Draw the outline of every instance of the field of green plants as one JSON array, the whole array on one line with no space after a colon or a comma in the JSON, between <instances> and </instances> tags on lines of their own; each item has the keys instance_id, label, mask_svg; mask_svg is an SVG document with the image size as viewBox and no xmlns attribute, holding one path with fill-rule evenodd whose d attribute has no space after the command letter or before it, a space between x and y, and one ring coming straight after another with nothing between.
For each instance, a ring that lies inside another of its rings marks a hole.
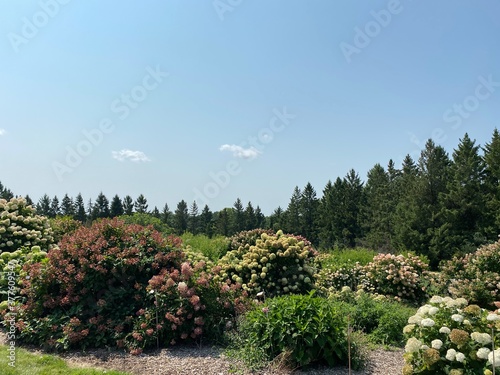
<instances>
[{"instance_id":1,"label":"field of green plants","mask_svg":"<svg viewBox=\"0 0 500 375\"><path fill-rule=\"evenodd\" d=\"M367 249L317 251L306 238L278 231L258 229L239 233L230 238L185 234L178 237L151 225L145 226L119 218L98 220L87 226L71 219L50 220L37 214L21 197L0 201L0 255L1 277L0 312L5 332L15 339L16 345L33 344L50 351L63 351L71 349L112 348L139 354L146 350L192 342L202 342L226 347L228 355L241 359L252 369L262 367L277 357L292 368L322 364L332 366L347 365L350 357L353 369L362 367L366 359L366 352L376 344L405 348L403 374L491 374L500 363L500 315L496 312L500 280L500 242L484 245L474 252L442 263L437 270L429 271L428 260L415 254L378 254Z\"/></svg>"}]
</instances>

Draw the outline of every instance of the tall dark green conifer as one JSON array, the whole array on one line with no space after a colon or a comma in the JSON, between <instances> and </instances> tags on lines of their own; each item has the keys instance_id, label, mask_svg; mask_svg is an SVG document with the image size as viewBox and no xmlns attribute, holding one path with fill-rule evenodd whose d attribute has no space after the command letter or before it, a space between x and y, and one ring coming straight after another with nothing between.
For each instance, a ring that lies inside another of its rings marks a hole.
<instances>
[{"instance_id":1,"label":"tall dark green conifer","mask_svg":"<svg viewBox=\"0 0 500 375\"><path fill-rule=\"evenodd\" d=\"M134 203L135 211L139 213L147 213L148 206L147 201L143 194L140 194Z\"/></svg>"},{"instance_id":2,"label":"tall dark green conifer","mask_svg":"<svg viewBox=\"0 0 500 375\"><path fill-rule=\"evenodd\" d=\"M300 208L300 202L302 193L297 185L294 190L286 211L285 214L285 228L286 232L293 234L299 234L301 229Z\"/></svg>"},{"instance_id":3,"label":"tall dark green conifer","mask_svg":"<svg viewBox=\"0 0 500 375\"><path fill-rule=\"evenodd\" d=\"M484 146L484 155L486 179L486 189L487 193L485 222L483 226L489 240L494 241L500 233L500 133L496 128L493 133L491 141Z\"/></svg>"},{"instance_id":4,"label":"tall dark green conifer","mask_svg":"<svg viewBox=\"0 0 500 375\"><path fill-rule=\"evenodd\" d=\"M124 210L123 207L122 202L118 195L115 195L112 200L111 202L110 209L110 215L111 217L115 217L120 216L124 214Z\"/></svg>"},{"instance_id":5,"label":"tall dark green conifer","mask_svg":"<svg viewBox=\"0 0 500 375\"><path fill-rule=\"evenodd\" d=\"M124 214L127 215L132 215L133 213L134 205L133 200L130 195L126 195L123 200L123 206Z\"/></svg>"},{"instance_id":6,"label":"tall dark green conifer","mask_svg":"<svg viewBox=\"0 0 500 375\"><path fill-rule=\"evenodd\" d=\"M189 215L187 203L183 200L181 200L178 204L174 214L173 223L174 224L174 228L179 235L183 234L188 228Z\"/></svg>"},{"instance_id":7,"label":"tall dark green conifer","mask_svg":"<svg viewBox=\"0 0 500 375\"><path fill-rule=\"evenodd\" d=\"M193 201L193 202L190 207L189 214L189 218L188 227L189 231L193 234L195 234L199 233L199 210L196 201Z\"/></svg>"},{"instance_id":8,"label":"tall dark green conifer","mask_svg":"<svg viewBox=\"0 0 500 375\"><path fill-rule=\"evenodd\" d=\"M75 199L75 214L74 219L81 221L79 222L85 223L87 218L87 214L86 216L84 201L82 196L80 192Z\"/></svg>"},{"instance_id":9,"label":"tall dark green conifer","mask_svg":"<svg viewBox=\"0 0 500 375\"><path fill-rule=\"evenodd\" d=\"M319 201L316 195L316 192L311 183L308 181L301 194L299 204L299 210L300 214L299 217L300 229L299 233L310 241L316 246L318 243L318 211Z\"/></svg>"},{"instance_id":10,"label":"tall dark green conifer","mask_svg":"<svg viewBox=\"0 0 500 375\"><path fill-rule=\"evenodd\" d=\"M61 202L61 208L60 208L62 216L68 216L73 217L75 214L75 209L73 201L66 193Z\"/></svg>"}]
</instances>

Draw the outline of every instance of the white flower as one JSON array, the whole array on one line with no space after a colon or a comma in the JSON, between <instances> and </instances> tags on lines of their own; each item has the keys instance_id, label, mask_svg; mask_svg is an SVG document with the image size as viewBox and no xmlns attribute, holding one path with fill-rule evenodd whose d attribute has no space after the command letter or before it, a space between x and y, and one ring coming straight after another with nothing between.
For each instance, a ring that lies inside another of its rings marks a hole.
<instances>
[{"instance_id":1,"label":"white flower","mask_svg":"<svg viewBox=\"0 0 500 375\"><path fill-rule=\"evenodd\" d=\"M425 306L421 306L417 311L417 314L423 316L429 312L429 309L433 306L427 305L423 305Z\"/></svg>"},{"instance_id":2,"label":"white flower","mask_svg":"<svg viewBox=\"0 0 500 375\"><path fill-rule=\"evenodd\" d=\"M457 298L455 301L457 305L461 306L465 306L469 303L468 302L465 298Z\"/></svg>"},{"instance_id":3,"label":"white flower","mask_svg":"<svg viewBox=\"0 0 500 375\"><path fill-rule=\"evenodd\" d=\"M433 348L438 350L442 348L443 342L441 340L437 339L436 339L431 342L432 349Z\"/></svg>"},{"instance_id":4,"label":"white flower","mask_svg":"<svg viewBox=\"0 0 500 375\"><path fill-rule=\"evenodd\" d=\"M464 325L471 325L471 322L469 320L465 319L463 322Z\"/></svg>"},{"instance_id":5,"label":"white flower","mask_svg":"<svg viewBox=\"0 0 500 375\"><path fill-rule=\"evenodd\" d=\"M499 315L495 313L490 313L489 315L488 313L487 320L490 321L496 321L500 320L500 315Z\"/></svg>"},{"instance_id":6,"label":"white flower","mask_svg":"<svg viewBox=\"0 0 500 375\"><path fill-rule=\"evenodd\" d=\"M444 326L440 328L439 332L443 334L448 334L452 331L447 327Z\"/></svg>"},{"instance_id":7,"label":"white flower","mask_svg":"<svg viewBox=\"0 0 500 375\"><path fill-rule=\"evenodd\" d=\"M455 357L456 361L461 362L463 362L465 359L465 355L463 353L459 352L457 352Z\"/></svg>"},{"instance_id":8,"label":"white flower","mask_svg":"<svg viewBox=\"0 0 500 375\"><path fill-rule=\"evenodd\" d=\"M408 324L410 325L407 325L403 328L403 332L404 334L408 334L412 332L415 327L415 325L413 324Z\"/></svg>"},{"instance_id":9,"label":"white flower","mask_svg":"<svg viewBox=\"0 0 500 375\"><path fill-rule=\"evenodd\" d=\"M430 303L434 303L439 304L443 302L443 298L439 296L436 295L434 296L430 299Z\"/></svg>"},{"instance_id":10,"label":"white flower","mask_svg":"<svg viewBox=\"0 0 500 375\"><path fill-rule=\"evenodd\" d=\"M453 314L451 317L451 319L457 322L461 323L464 319L464 317L462 315L458 314Z\"/></svg>"},{"instance_id":11,"label":"white flower","mask_svg":"<svg viewBox=\"0 0 500 375\"><path fill-rule=\"evenodd\" d=\"M493 365L494 364L494 367L500 367L500 349L498 349L493 352L490 352L488 355L488 363ZM495 360L493 363L493 354L495 358Z\"/></svg>"},{"instance_id":12,"label":"white flower","mask_svg":"<svg viewBox=\"0 0 500 375\"><path fill-rule=\"evenodd\" d=\"M491 351L489 348L483 347L479 349L478 348L477 354L476 354L478 358L486 360L487 358L488 360L488 356Z\"/></svg>"},{"instance_id":13,"label":"white flower","mask_svg":"<svg viewBox=\"0 0 500 375\"><path fill-rule=\"evenodd\" d=\"M447 353L446 354L445 358L450 361L454 361L456 357L457 352L453 349L448 349Z\"/></svg>"},{"instance_id":14,"label":"white flower","mask_svg":"<svg viewBox=\"0 0 500 375\"><path fill-rule=\"evenodd\" d=\"M410 353L418 352L422 345L422 342L417 339L413 337L412 337L408 339L408 340L405 347L405 352Z\"/></svg>"},{"instance_id":15,"label":"white flower","mask_svg":"<svg viewBox=\"0 0 500 375\"><path fill-rule=\"evenodd\" d=\"M424 344L424 346L423 344L420 348L421 350L425 350L429 349L429 346Z\"/></svg>"},{"instance_id":16,"label":"white flower","mask_svg":"<svg viewBox=\"0 0 500 375\"><path fill-rule=\"evenodd\" d=\"M411 324L420 324L423 318L419 315L413 315L408 319L408 323Z\"/></svg>"},{"instance_id":17,"label":"white flower","mask_svg":"<svg viewBox=\"0 0 500 375\"><path fill-rule=\"evenodd\" d=\"M429 315L435 315L439 310L439 308L438 307L434 307L434 306L430 308L429 311Z\"/></svg>"},{"instance_id":18,"label":"white flower","mask_svg":"<svg viewBox=\"0 0 500 375\"><path fill-rule=\"evenodd\" d=\"M421 326L426 327L431 327L435 325L435 324L434 320L430 319L431 318L427 318L425 319L424 319L420 322Z\"/></svg>"},{"instance_id":19,"label":"white flower","mask_svg":"<svg viewBox=\"0 0 500 375\"><path fill-rule=\"evenodd\" d=\"M488 333L484 333L474 332L471 334L471 338L475 341L483 345L487 345L487 344L491 343L492 339L490 335Z\"/></svg>"}]
</instances>

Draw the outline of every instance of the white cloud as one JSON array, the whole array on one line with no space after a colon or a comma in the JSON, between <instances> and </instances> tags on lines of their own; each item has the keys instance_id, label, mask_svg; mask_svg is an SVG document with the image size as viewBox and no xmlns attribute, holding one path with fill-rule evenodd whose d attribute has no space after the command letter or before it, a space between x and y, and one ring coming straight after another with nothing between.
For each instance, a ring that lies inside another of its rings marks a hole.
<instances>
[{"instance_id":1,"label":"white cloud","mask_svg":"<svg viewBox=\"0 0 500 375\"><path fill-rule=\"evenodd\" d=\"M146 162L151 161L143 152L139 151L134 151L126 149L123 149L119 151L112 151L112 157L118 161L122 161L129 160L133 162Z\"/></svg>"},{"instance_id":2,"label":"white cloud","mask_svg":"<svg viewBox=\"0 0 500 375\"><path fill-rule=\"evenodd\" d=\"M6 130L1 128L0 129L0 136L2 136L6 134Z\"/></svg>"},{"instance_id":3,"label":"white cloud","mask_svg":"<svg viewBox=\"0 0 500 375\"><path fill-rule=\"evenodd\" d=\"M257 157L260 153L257 149L253 147L247 148L246 149L240 146L236 145L223 144L219 149L221 151L228 151L232 152L233 156L238 158L249 159L253 159Z\"/></svg>"}]
</instances>

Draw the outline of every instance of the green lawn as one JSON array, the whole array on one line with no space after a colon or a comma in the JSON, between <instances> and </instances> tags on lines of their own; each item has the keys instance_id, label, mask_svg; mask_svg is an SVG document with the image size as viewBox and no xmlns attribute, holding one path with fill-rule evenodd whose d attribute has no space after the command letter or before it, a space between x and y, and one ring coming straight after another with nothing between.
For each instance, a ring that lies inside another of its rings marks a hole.
<instances>
[{"instance_id":1,"label":"green lawn","mask_svg":"<svg viewBox=\"0 0 500 375\"><path fill-rule=\"evenodd\" d=\"M100 375L104 374L111 375L128 375L127 373L111 370L101 370L77 368L68 367L67 363L63 359L50 355L39 355L33 354L24 349L20 348L16 349L16 353L15 368L9 365L10 361L9 356L8 347L4 345L0 345L0 371L2 375Z\"/></svg>"}]
</instances>

